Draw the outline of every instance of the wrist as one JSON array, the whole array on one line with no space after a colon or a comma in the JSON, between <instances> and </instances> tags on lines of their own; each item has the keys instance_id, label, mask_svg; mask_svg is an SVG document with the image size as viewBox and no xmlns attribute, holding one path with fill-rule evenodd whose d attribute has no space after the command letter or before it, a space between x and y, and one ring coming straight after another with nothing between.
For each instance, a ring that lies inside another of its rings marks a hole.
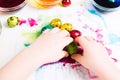
<instances>
[{"instance_id":1,"label":"wrist","mask_svg":"<svg viewBox=\"0 0 120 80\"><path fill-rule=\"evenodd\" d=\"M25 58L24 58L28 65L29 63L32 67L33 63L36 67L42 66L41 65L45 64L45 61L43 57L41 56L43 55L39 55L43 52L41 51L40 53L34 52L36 51L32 52L34 51L30 48L26 49L22 52L22 53Z\"/></svg>"},{"instance_id":2,"label":"wrist","mask_svg":"<svg viewBox=\"0 0 120 80\"><path fill-rule=\"evenodd\" d=\"M102 80L119 80L120 79L119 75L120 71L118 69L116 65L115 67L115 63L113 61L109 60L108 59L108 63L106 60L105 64L103 61L103 64L95 69L94 69L93 73L94 71L101 79Z\"/></svg>"}]
</instances>

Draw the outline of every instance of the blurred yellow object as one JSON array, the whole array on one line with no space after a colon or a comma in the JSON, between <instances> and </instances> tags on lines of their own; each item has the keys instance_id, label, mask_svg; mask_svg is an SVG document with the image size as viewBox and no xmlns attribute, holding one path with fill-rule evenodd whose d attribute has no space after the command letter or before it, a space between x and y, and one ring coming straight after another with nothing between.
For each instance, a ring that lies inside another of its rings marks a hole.
<instances>
[{"instance_id":1,"label":"blurred yellow object","mask_svg":"<svg viewBox=\"0 0 120 80\"><path fill-rule=\"evenodd\" d=\"M59 4L59 2L60 4L62 0L28 0L28 4L29 3L33 6L34 6L38 8L44 8L45 9L50 8Z\"/></svg>"}]
</instances>

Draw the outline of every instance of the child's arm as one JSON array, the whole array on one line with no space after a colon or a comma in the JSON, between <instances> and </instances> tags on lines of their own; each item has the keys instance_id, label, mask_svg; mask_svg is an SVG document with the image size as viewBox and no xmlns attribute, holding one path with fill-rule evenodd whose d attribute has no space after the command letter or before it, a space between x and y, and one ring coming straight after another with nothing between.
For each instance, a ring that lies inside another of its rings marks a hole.
<instances>
[{"instance_id":1,"label":"child's arm","mask_svg":"<svg viewBox=\"0 0 120 80\"><path fill-rule=\"evenodd\" d=\"M67 52L63 51L63 48L69 44L69 43L73 41L74 40L70 37L69 32L68 32L65 30L61 30L57 28L54 29L50 31L49 30L44 32L37 40L26 49L24 50L15 57L5 66L0 70L0 80L26 80L29 75L36 69L40 66L47 63L52 62L58 61L60 59L68 55Z\"/></svg>"},{"instance_id":2,"label":"child's arm","mask_svg":"<svg viewBox=\"0 0 120 80\"><path fill-rule=\"evenodd\" d=\"M91 70L97 74L101 79L102 80L120 80L120 72L108 55L108 54L105 48L99 43L98 43L91 38L89 37L78 37L74 40L76 40L76 42L78 42L84 50L83 55L83 56L79 54L76 54L72 55L73 60L74 59L87 68Z\"/></svg>"}]
</instances>

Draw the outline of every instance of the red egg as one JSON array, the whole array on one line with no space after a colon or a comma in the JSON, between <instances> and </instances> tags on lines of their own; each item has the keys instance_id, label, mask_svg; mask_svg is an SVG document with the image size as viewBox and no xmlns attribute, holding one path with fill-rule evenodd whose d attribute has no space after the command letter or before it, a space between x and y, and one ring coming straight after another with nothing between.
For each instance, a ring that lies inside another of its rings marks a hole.
<instances>
[{"instance_id":1,"label":"red egg","mask_svg":"<svg viewBox=\"0 0 120 80\"><path fill-rule=\"evenodd\" d=\"M81 32L78 30L74 30L70 31L70 36L75 39L76 37L81 36Z\"/></svg>"},{"instance_id":2,"label":"red egg","mask_svg":"<svg viewBox=\"0 0 120 80\"><path fill-rule=\"evenodd\" d=\"M71 0L62 0L62 5L65 7L69 6L71 4Z\"/></svg>"}]
</instances>

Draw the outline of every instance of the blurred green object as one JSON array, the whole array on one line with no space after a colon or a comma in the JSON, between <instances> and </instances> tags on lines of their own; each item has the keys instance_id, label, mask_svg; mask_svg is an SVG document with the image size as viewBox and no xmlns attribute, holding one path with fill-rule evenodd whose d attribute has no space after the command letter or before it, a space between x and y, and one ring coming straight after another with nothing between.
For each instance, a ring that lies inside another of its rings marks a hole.
<instances>
[{"instance_id":1,"label":"blurred green object","mask_svg":"<svg viewBox=\"0 0 120 80\"><path fill-rule=\"evenodd\" d=\"M41 33L42 33L46 30L48 29L51 30L54 28L50 25L47 25L41 29Z\"/></svg>"},{"instance_id":2,"label":"blurred green object","mask_svg":"<svg viewBox=\"0 0 120 80\"><path fill-rule=\"evenodd\" d=\"M71 55L77 53L78 49L77 44L76 42L73 42L71 43L67 46L66 47L67 52Z\"/></svg>"},{"instance_id":3,"label":"blurred green object","mask_svg":"<svg viewBox=\"0 0 120 80\"><path fill-rule=\"evenodd\" d=\"M12 16L8 18L7 21L8 26L12 28L13 27L17 26L19 23L19 18L16 16Z\"/></svg>"}]
</instances>

